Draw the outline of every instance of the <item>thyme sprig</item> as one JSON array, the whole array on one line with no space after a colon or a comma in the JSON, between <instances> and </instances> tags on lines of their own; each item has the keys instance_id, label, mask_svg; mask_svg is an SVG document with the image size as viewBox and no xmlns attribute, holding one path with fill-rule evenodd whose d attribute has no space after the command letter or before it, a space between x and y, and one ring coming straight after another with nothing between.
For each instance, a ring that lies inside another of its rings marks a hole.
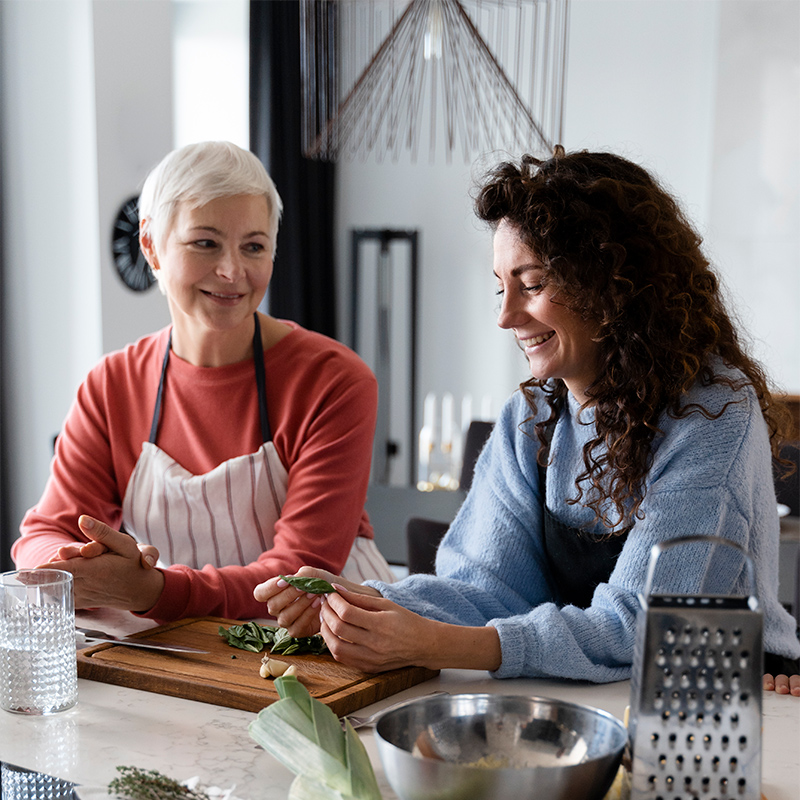
<instances>
[{"instance_id":1,"label":"thyme sprig","mask_svg":"<svg viewBox=\"0 0 800 800\"><path fill-rule=\"evenodd\" d=\"M119 777L113 779L108 785L108 793L134 800L209 800L209 796L205 792L190 789L177 781L155 770L144 770L136 767L126 766L118 766Z\"/></svg>"}]
</instances>

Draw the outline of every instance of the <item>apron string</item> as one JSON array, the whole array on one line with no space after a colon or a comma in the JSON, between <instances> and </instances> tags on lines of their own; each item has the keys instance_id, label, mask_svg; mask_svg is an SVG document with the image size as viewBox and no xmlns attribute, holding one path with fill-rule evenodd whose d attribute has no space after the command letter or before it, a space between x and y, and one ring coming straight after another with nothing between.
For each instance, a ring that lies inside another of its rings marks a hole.
<instances>
[{"instance_id":1,"label":"apron string","mask_svg":"<svg viewBox=\"0 0 800 800\"><path fill-rule=\"evenodd\" d=\"M171 328L163 361L155 406L151 426L149 438L148 440L151 444L155 444L157 430L160 419L161 408L165 381L165 377L168 364L171 347L172 330Z\"/></svg>"},{"instance_id":2,"label":"apron string","mask_svg":"<svg viewBox=\"0 0 800 800\"><path fill-rule=\"evenodd\" d=\"M259 408L262 437L262 442L267 442L272 440L271 431L267 411L264 358L263 347L260 331L260 324L257 313L254 313L254 321L255 325L253 342L254 356L254 364L259 404Z\"/></svg>"},{"instance_id":3,"label":"apron string","mask_svg":"<svg viewBox=\"0 0 800 800\"><path fill-rule=\"evenodd\" d=\"M253 339L254 363L259 406L260 422L262 437L262 443L272 440L267 411L263 346L260 331L260 324L257 313L254 313L254 335ZM166 349L163 360L156 400L148 442L155 444L160 417L165 380L171 347L172 329L170 331Z\"/></svg>"}]
</instances>

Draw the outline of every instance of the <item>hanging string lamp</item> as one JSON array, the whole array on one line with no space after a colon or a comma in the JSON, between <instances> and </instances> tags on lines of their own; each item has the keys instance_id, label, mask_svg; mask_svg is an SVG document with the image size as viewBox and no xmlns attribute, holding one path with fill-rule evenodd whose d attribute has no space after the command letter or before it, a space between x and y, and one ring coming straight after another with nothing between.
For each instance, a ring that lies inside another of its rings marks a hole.
<instances>
[{"instance_id":1,"label":"hanging string lamp","mask_svg":"<svg viewBox=\"0 0 800 800\"><path fill-rule=\"evenodd\" d=\"M563 136L569 0L301 0L301 68L303 83L303 150L307 157L333 161L369 157L397 160L407 150L414 161L426 145L431 161L441 148L449 161L457 150L467 162L476 154L498 149L550 152Z\"/></svg>"}]
</instances>

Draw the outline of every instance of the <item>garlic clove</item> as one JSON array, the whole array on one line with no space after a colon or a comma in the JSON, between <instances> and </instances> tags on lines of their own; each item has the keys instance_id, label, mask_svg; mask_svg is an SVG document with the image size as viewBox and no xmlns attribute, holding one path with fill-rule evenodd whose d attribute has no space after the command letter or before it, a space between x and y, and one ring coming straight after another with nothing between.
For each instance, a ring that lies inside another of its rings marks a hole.
<instances>
[{"instance_id":1,"label":"garlic clove","mask_svg":"<svg viewBox=\"0 0 800 800\"><path fill-rule=\"evenodd\" d=\"M278 677L284 674L289 667L289 663L274 659L270 659L269 664L270 671L273 677Z\"/></svg>"}]
</instances>

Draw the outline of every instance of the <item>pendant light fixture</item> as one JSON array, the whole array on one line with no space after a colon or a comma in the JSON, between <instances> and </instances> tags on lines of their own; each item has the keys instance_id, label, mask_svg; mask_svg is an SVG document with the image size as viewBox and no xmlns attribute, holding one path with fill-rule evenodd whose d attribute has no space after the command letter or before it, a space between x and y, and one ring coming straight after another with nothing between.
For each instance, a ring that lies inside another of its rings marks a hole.
<instances>
[{"instance_id":1,"label":"pendant light fixture","mask_svg":"<svg viewBox=\"0 0 800 800\"><path fill-rule=\"evenodd\" d=\"M474 155L500 149L548 152L563 138L569 0L301 0L301 48L303 87L303 144L305 156L326 160L377 158L397 160L407 150L415 161L425 146L431 159L443 149L449 162L456 151L468 162Z\"/></svg>"}]
</instances>

